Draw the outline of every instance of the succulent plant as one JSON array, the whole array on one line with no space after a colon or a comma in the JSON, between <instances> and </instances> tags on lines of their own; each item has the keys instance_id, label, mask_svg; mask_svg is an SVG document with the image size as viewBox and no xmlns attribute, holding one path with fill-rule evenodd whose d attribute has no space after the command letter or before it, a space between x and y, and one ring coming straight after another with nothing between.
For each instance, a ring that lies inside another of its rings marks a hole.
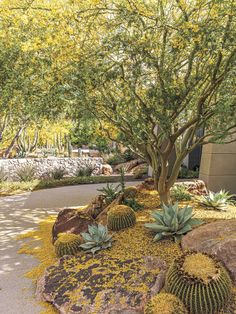
<instances>
[{"instance_id":1,"label":"succulent plant","mask_svg":"<svg viewBox=\"0 0 236 314\"><path fill-rule=\"evenodd\" d=\"M187 189L186 185L182 184L176 184L171 190L171 197L173 197L175 201L190 201L192 199L192 195L187 191Z\"/></svg>"},{"instance_id":2,"label":"succulent plant","mask_svg":"<svg viewBox=\"0 0 236 314\"><path fill-rule=\"evenodd\" d=\"M104 249L111 247L112 243L112 235L109 235L107 226L104 226L100 224L96 225L89 225L88 228L88 233L81 233L81 235L84 241L84 243L80 245L80 247L88 252L93 254L98 251Z\"/></svg>"},{"instance_id":3,"label":"succulent plant","mask_svg":"<svg viewBox=\"0 0 236 314\"><path fill-rule=\"evenodd\" d=\"M100 192L102 192L102 194L105 198L105 201L108 206L119 194L120 192L120 185L115 186L112 184L107 183L109 184L105 185L107 186L97 190Z\"/></svg>"},{"instance_id":4,"label":"succulent plant","mask_svg":"<svg viewBox=\"0 0 236 314\"><path fill-rule=\"evenodd\" d=\"M192 227L203 223L201 220L193 218L192 207L186 206L182 208L178 209L178 202L173 205L168 205L170 206L163 205L163 212L155 211L150 215L157 221L153 223L146 223L144 227L148 228L154 232L156 232L154 239L154 241L157 241L167 237L173 237L177 243L180 241L183 235L192 230Z\"/></svg>"},{"instance_id":5,"label":"succulent plant","mask_svg":"<svg viewBox=\"0 0 236 314\"><path fill-rule=\"evenodd\" d=\"M61 257L65 255L74 255L78 252L80 248L80 244L82 243L82 239L81 236L75 234L67 233L60 233L59 232L58 237L54 244L55 248L55 251L58 257Z\"/></svg>"},{"instance_id":6,"label":"succulent plant","mask_svg":"<svg viewBox=\"0 0 236 314\"><path fill-rule=\"evenodd\" d=\"M230 278L227 272L221 264L213 258L204 253L188 252L176 259L168 270L166 278L165 289L167 292L176 295L184 304L191 314L215 314L226 308L230 299L232 286Z\"/></svg>"},{"instance_id":7,"label":"succulent plant","mask_svg":"<svg viewBox=\"0 0 236 314\"><path fill-rule=\"evenodd\" d=\"M135 199L136 198L126 198L123 200L123 204L132 208L135 212L140 210L144 208L144 206L138 203Z\"/></svg>"},{"instance_id":8,"label":"succulent plant","mask_svg":"<svg viewBox=\"0 0 236 314\"><path fill-rule=\"evenodd\" d=\"M130 207L125 205L117 205L110 209L107 216L108 223L108 227L110 230L117 231L130 227L134 225L136 221L136 218L134 210Z\"/></svg>"},{"instance_id":9,"label":"succulent plant","mask_svg":"<svg viewBox=\"0 0 236 314\"><path fill-rule=\"evenodd\" d=\"M125 200L127 197L128 199L135 198L137 194L138 191L136 187L134 186L129 186L128 188L127 186L124 190L124 196Z\"/></svg>"},{"instance_id":10,"label":"succulent plant","mask_svg":"<svg viewBox=\"0 0 236 314\"><path fill-rule=\"evenodd\" d=\"M228 205L232 203L230 200L234 195L230 195L229 192L224 191L226 190L220 190L219 192L215 193L210 191L209 194L210 195L197 197L197 199L201 205L206 206L204 207L212 208L216 210L226 210Z\"/></svg>"},{"instance_id":11,"label":"succulent plant","mask_svg":"<svg viewBox=\"0 0 236 314\"><path fill-rule=\"evenodd\" d=\"M172 294L162 292L152 297L150 301L146 304L144 311L144 314L158 314L156 313L165 314L188 314L188 312L186 308L180 299L174 295Z\"/></svg>"}]
</instances>

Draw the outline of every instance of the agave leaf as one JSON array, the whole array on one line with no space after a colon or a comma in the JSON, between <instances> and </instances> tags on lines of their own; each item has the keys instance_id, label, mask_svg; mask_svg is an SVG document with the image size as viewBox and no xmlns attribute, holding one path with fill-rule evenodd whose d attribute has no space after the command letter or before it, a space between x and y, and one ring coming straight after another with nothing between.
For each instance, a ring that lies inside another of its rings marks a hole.
<instances>
[{"instance_id":1,"label":"agave leaf","mask_svg":"<svg viewBox=\"0 0 236 314\"><path fill-rule=\"evenodd\" d=\"M97 233L97 231L98 229L96 225L89 225L88 228L89 233L92 235L98 234Z\"/></svg>"},{"instance_id":2,"label":"agave leaf","mask_svg":"<svg viewBox=\"0 0 236 314\"><path fill-rule=\"evenodd\" d=\"M93 242L86 242L88 243L84 243L80 245L80 247L86 250L91 248L94 247L95 243Z\"/></svg>"},{"instance_id":3,"label":"agave leaf","mask_svg":"<svg viewBox=\"0 0 236 314\"><path fill-rule=\"evenodd\" d=\"M84 240L87 241L93 241L93 240L92 236L88 233L83 232L81 233L80 233Z\"/></svg>"},{"instance_id":4,"label":"agave leaf","mask_svg":"<svg viewBox=\"0 0 236 314\"><path fill-rule=\"evenodd\" d=\"M95 247L94 247L90 250L93 255L102 248L98 246L97 246Z\"/></svg>"},{"instance_id":5,"label":"agave leaf","mask_svg":"<svg viewBox=\"0 0 236 314\"><path fill-rule=\"evenodd\" d=\"M184 227L176 232L177 235L185 234L190 231L192 230L192 228L190 224L186 224Z\"/></svg>"},{"instance_id":6,"label":"agave leaf","mask_svg":"<svg viewBox=\"0 0 236 314\"><path fill-rule=\"evenodd\" d=\"M156 220L162 224L165 224L163 218L163 214L156 211L150 215Z\"/></svg>"},{"instance_id":7,"label":"agave leaf","mask_svg":"<svg viewBox=\"0 0 236 314\"><path fill-rule=\"evenodd\" d=\"M192 218L189 222L189 223L191 226L195 226L199 225L204 224L204 221L201 220L196 218Z\"/></svg>"},{"instance_id":8,"label":"agave leaf","mask_svg":"<svg viewBox=\"0 0 236 314\"><path fill-rule=\"evenodd\" d=\"M175 211L175 213L171 222L171 228L175 231L177 231L179 226L177 215L177 211Z\"/></svg>"},{"instance_id":9,"label":"agave leaf","mask_svg":"<svg viewBox=\"0 0 236 314\"><path fill-rule=\"evenodd\" d=\"M153 241L158 241L162 239L163 237L161 233L157 233L154 238Z\"/></svg>"},{"instance_id":10,"label":"agave leaf","mask_svg":"<svg viewBox=\"0 0 236 314\"><path fill-rule=\"evenodd\" d=\"M157 224L158 223L146 223L144 226L147 228L151 229L153 231L160 232L164 231L168 231L169 229L169 227Z\"/></svg>"},{"instance_id":11,"label":"agave leaf","mask_svg":"<svg viewBox=\"0 0 236 314\"><path fill-rule=\"evenodd\" d=\"M171 226L172 216L170 215L169 214L167 211L165 211L163 216L163 220L166 226Z\"/></svg>"}]
</instances>

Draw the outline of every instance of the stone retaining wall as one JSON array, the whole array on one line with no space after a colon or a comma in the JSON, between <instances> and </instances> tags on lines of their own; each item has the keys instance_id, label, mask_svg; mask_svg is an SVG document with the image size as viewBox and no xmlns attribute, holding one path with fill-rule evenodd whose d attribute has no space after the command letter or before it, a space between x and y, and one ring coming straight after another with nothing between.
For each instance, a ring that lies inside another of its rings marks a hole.
<instances>
[{"instance_id":1,"label":"stone retaining wall","mask_svg":"<svg viewBox=\"0 0 236 314\"><path fill-rule=\"evenodd\" d=\"M56 168L64 168L67 172L66 176L70 177L74 176L76 170L79 168L93 167L94 169L93 175L94 174L98 175L102 173L102 169L103 159L101 158L84 157L70 158L60 158L53 157L49 158L33 158L11 159L0 159L0 168L3 168L8 175L8 180L12 180L16 179L16 170L27 165L34 166L36 169L36 177L41 178L51 171Z\"/></svg>"}]
</instances>

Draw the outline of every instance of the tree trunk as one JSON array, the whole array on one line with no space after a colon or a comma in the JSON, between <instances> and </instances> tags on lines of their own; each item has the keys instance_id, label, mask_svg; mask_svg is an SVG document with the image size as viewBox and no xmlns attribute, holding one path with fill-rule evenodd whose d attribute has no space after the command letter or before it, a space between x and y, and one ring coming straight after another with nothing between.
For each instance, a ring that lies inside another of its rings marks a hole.
<instances>
[{"instance_id":1,"label":"tree trunk","mask_svg":"<svg viewBox=\"0 0 236 314\"><path fill-rule=\"evenodd\" d=\"M164 205L168 205L171 204L170 191L171 190L167 190L163 191L159 191L159 194L161 203L166 204Z\"/></svg>"},{"instance_id":2,"label":"tree trunk","mask_svg":"<svg viewBox=\"0 0 236 314\"><path fill-rule=\"evenodd\" d=\"M4 158L9 158L11 152L15 144L19 138L23 130L24 130L25 126L21 127L20 127L15 135L7 149L4 154Z\"/></svg>"}]
</instances>

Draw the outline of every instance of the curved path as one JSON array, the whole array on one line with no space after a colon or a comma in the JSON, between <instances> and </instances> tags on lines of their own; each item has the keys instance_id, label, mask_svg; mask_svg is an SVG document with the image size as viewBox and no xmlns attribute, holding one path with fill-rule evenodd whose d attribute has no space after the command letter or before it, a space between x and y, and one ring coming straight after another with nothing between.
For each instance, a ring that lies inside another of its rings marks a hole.
<instances>
[{"instance_id":1,"label":"curved path","mask_svg":"<svg viewBox=\"0 0 236 314\"><path fill-rule=\"evenodd\" d=\"M57 213L61 207L85 205L99 192L96 192L107 184L91 184L89 185L83 185L62 187L25 193L20 195L4 197L0 197L0 300L1 308L0 313L7 314L39 314L41 309L34 299L34 286L30 280L24 277L24 274L30 269L37 264L37 260L30 256L17 253L21 245L22 241L16 241L15 237L20 234L33 229L37 227L37 223L42 219L49 215ZM126 185L137 185L137 182L127 182Z\"/></svg>"}]
</instances>

